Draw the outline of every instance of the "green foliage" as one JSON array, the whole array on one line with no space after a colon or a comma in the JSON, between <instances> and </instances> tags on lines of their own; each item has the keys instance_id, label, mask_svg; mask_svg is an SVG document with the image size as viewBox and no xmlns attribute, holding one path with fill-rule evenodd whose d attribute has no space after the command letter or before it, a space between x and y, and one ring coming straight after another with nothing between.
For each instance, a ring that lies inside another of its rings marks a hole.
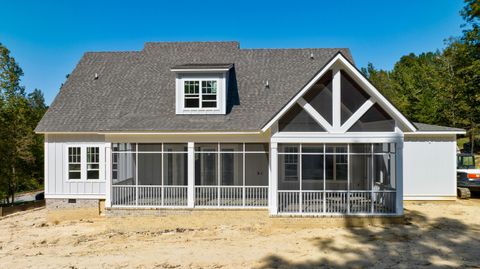
<instances>
[{"instance_id":1,"label":"green foliage","mask_svg":"<svg viewBox=\"0 0 480 269\"><path fill-rule=\"evenodd\" d=\"M43 136L34 134L34 129L46 110L46 106L41 91L36 89L31 93L27 95L24 88L20 84L20 78L23 74L22 70L10 55L10 51L0 43L0 199L6 199L13 203L16 192L37 188L43 183Z\"/></svg>"},{"instance_id":2,"label":"green foliage","mask_svg":"<svg viewBox=\"0 0 480 269\"><path fill-rule=\"evenodd\" d=\"M452 126L468 129L469 137L473 138L480 126L480 32L479 28L480 18L480 0L465 0L465 6L460 13L466 22L462 36L457 38L449 38L446 42L446 48L441 51L422 53L418 55L411 54L401 57L392 70L378 70L371 64L361 70L379 90L388 98L411 120L425 123Z\"/></svg>"}]
</instances>

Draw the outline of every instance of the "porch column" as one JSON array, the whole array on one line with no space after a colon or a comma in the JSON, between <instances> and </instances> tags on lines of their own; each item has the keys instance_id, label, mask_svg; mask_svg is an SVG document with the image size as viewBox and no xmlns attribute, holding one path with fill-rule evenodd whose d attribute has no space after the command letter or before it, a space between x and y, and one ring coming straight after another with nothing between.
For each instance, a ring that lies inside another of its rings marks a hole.
<instances>
[{"instance_id":1,"label":"porch column","mask_svg":"<svg viewBox=\"0 0 480 269\"><path fill-rule=\"evenodd\" d=\"M270 142L270 154L269 177L269 215L277 215L278 213L277 195L278 181L278 143L274 142Z\"/></svg>"},{"instance_id":2,"label":"porch column","mask_svg":"<svg viewBox=\"0 0 480 269\"><path fill-rule=\"evenodd\" d=\"M396 214L401 215L403 215L403 138L396 143Z\"/></svg>"},{"instance_id":3,"label":"porch column","mask_svg":"<svg viewBox=\"0 0 480 269\"><path fill-rule=\"evenodd\" d=\"M336 66L332 68L333 77L332 82L332 124L334 132L340 132L341 126L341 74L340 69Z\"/></svg>"},{"instance_id":4,"label":"porch column","mask_svg":"<svg viewBox=\"0 0 480 269\"><path fill-rule=\"evenodd\" d=\"M106 183L106 187L105 189L106 193L105 206L107 208L111 207L111 202L112 184L112 180L111 173L112 175L111 167L112 169L111 162L111 143L106 143L105 146L105 166L104 171Z\"/></svg>"},{"instance_id":5,"label":"porch column","mask_svg":"<svg viewBox=\"0 0 480 269\"><path fill-rule=\"evenodd\" d=\"M194 172L195 166L194 146L194 142L188 142L188 166L187 164L188 170L188 178L187 199L187 207L192 208L194 207L194 194L195 174L195 170Z\"/></svg>"}]
</instances>

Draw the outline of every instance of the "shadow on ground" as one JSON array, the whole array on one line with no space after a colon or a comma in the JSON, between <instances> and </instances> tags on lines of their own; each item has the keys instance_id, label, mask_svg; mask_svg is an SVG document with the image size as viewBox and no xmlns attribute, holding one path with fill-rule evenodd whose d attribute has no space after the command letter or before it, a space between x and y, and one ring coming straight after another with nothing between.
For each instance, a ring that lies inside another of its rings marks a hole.
<instances>
[{"instance_id":1,"label":"shadow on ground","mask_svg":"<svg viewBox=\"0 0 480 269\"><path fill-rule=\"evenodd\" d=\"M418 211L406 211L405 224L376 227L348 227L348 236L343 236L350 244L341 246L334 240L342 240L341 238L337 239L314 238L313 242L318 252L319 259L299 263L289 261L287 256L274 255L268 256L262 260L260 269L273 268L292 268L296 269L305 268L443 268L457 267L464 268L480 268L480 225L470 226L456 219L445 217L430 219ZM321 255L326 252L330 255ZM334 257L336 258L327 258L323 256ZM350 221L347 217L346 222Z\"/></svg>"}]
</instances>

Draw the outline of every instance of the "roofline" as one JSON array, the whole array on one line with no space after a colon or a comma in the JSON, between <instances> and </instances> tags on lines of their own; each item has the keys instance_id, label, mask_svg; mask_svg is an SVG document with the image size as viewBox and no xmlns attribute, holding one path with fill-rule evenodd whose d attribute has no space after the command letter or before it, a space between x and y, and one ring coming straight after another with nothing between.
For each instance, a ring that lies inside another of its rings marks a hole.
<instances>
[{"instance_id":1,"label":"roofline","mask_svg":"<svg viewBox=\"0 0 480 269\"><path fill-rule=\"evenodd\" d=\"M338 61L342 61L344 65L360 79L362 83L366 85L373 92L373 96L380 105L386 106L392 113L397 120L403 123L411 132L415 132L417 129L392 103L385 98L361 72L358 68L357 68L345 57L341 51L338 51L314 76L298 93L293 97L290 100L282 109L265 124L262 130L264 132L268 129L284 115L315 83Z\"/></svg>"},{"instance_id":2,"label":"roofline","mask_svg":"<svg viewBox=\"0 0 480 269\"><path fill-rule=\"evenodd\" d=\"M185 69L179 68L171 68L170 71L175 72L226 72L230 70L232 68L222 68L208 69L204 69L186 68Z\"/></svg>"},{"instance_id":3,"label":"roofline","mask_svg":"<svg viewBox=\"0 0 480 269\"><path fill-rule=\"evenodd\" d=\"M466 133L466 131L416 131L414 132L406 132L403 134L408 135L465 135Z\"/></svg>"},{"instance_id":4,"label":"roofline","mask_svg":"<svg viewBox=\"0 0 480 269\"><path fill-rule=\"evenodd\" d=\"M186 135L184 134L193 135L191 134L198 135L214 135L218 134L229 135L256 135L265 133L260 131L204 131L187 131L183 132L173 131L118 131L110 131L88 132L75 132L35 132L38 134L71 134L69 135L78 134L84 134L107 135L114 135L118 134L125 135L150 135L154 134L169 135Z\"/></svg>"}]
</instances>

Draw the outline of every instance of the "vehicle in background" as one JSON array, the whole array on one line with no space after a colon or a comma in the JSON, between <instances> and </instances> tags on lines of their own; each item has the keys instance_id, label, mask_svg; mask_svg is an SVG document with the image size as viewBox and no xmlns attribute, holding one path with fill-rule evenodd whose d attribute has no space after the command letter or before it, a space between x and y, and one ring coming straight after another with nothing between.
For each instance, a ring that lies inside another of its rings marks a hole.
<instances>
[{"instance_id":1,"label":"vehicle in background","mask_svg":"<svg viewBox=\"0 0 480 269\"><path fill-rule=\"evenodd\" d=\"M470 198L472 192L480 191L480 169L477 169L475 163L475 156L471 154L461 153L457 155L457 193L458 197L463 199Z\"/></svg>"}]
</instances>

